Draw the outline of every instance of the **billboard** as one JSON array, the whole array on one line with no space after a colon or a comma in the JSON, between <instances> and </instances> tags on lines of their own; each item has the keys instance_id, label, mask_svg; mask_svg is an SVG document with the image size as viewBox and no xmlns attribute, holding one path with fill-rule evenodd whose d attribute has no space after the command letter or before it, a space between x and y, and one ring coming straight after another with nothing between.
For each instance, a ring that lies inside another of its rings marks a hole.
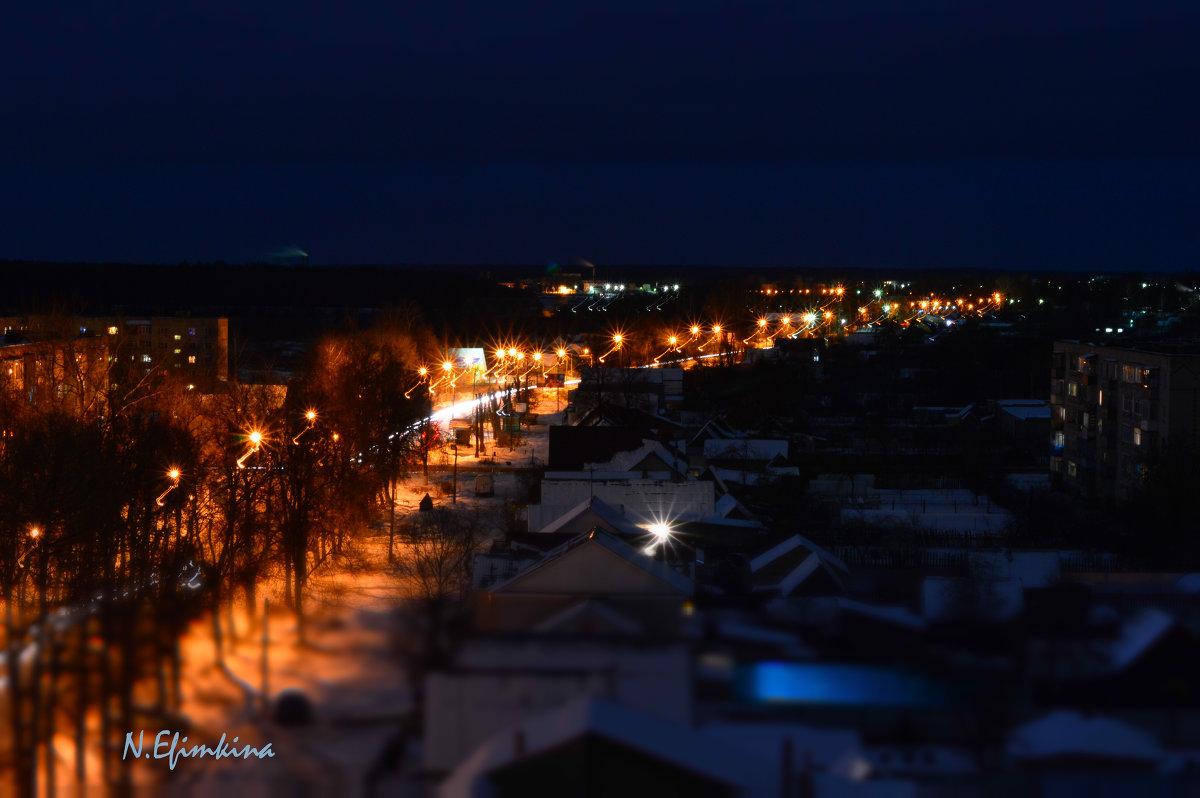
<instances>
[{"instance_id":1,"label":"billboard","mask_svg":"<svg viewBox=\"0 0 1200 798\"><path fill-rule=\"evenodd\" d=\"M449 350L449 356L456 369L462 369L473 368L486 369L485 360L484 349L480 347L473 347L471 348L453 348Z\"/></svg>"}]
</instances>

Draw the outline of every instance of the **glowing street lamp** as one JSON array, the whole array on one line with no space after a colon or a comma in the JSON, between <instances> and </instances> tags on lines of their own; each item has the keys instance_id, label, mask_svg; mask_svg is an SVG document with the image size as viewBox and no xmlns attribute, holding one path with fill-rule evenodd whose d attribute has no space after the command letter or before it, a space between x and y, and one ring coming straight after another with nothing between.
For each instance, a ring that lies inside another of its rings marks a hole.
<instances>
[{"instance_id":1,"label":"glowing street lamp","mask_svg":"<svg viewBox=\"0 0 1200 798\"><path fill-rule=\"evenodd\" d=\"M422 365L418 370L419 381L403 394L406 399L410 398L412 391L427 380L428 369Z\"/></svg>"},{"instance_id":2,"label":"glowing street lamp","mask_svg":"<svg viewBox=\"0 0 1200 798\"><path fill-rule=\"evenodd\" d=\"M615 333L612 337L613 345L609 350L599 357L599 362L603 363L606 356L620 349L625 339L621 333Z\"/></svg>"},{"instance_id":3,"label":"glowing street lamp","mask_svg":"<svg viewBox=\"0 0 1200 798\"><path fill-rule=\"evenodd\" d=\"M656 357L654 358L653 362L657 363L660 359L668 353L677 349L678 347L678 339L676 335L671 335L667 338L668 348Z\"/></svg>"},{"instance_id":4,"label":"glowing street lamp","mask_svg":"<svg viewBox=\"0 0 1200 798\"><path fill-rule=\"evenodd\" d=\"M252 447L240 457L236 462L237 468L241 469L245 467L244 464L247 459L258 451L261 447L263 436L258 430L252 430L247 437Z\"/></svg>"},{"instance_id":5,"label":"glowing street lamp","mask_svg":"<svg viewBox=\"0 0 1200 798\"><path fill-rule=\"evenodd\" d=\"M310 409L305 412L304 416L307 422L307 426L296 435L292 440L293 445L298 445L300 439L305 433L313 428L317 418L317 414L315 410Z\"/></svg>"},{"instance_id":6,"label":"glowing street lamp","mask_svg":"<svg viewBox=\"0 0 1200 798\"><path fill-rule=\"evenodd\" d=\"M156 501L156 505L160 507L164 505L164 499L171 491L178 487L182 473L176 468L172 468L166 473L171 483L164 492L157 497Z\"/></svg>"},{"instance_id":7,"label":"glowing street lamp","mask_svg":"<svg viewBox=\"0 0 1200 798\"><path fill-rule=\"evenodd\" d=\"M710 344L721 334L722 328L719 323L712 326L712 337L701 346L698 349L698 351L704 351L706 347Z\"/></svg>"}]
</instances>

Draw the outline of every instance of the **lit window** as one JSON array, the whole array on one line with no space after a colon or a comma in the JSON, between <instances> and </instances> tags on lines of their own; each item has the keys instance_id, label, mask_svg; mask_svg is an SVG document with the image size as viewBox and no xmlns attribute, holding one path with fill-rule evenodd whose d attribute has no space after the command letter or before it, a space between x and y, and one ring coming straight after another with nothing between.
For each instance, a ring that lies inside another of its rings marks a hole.
<instances>
[{"instance_id":1,"label":"lit window","mask_svg":"<svg viewBox=\"0 0 1200 798\"><path fill-rule=\"evenodd\" d=\"M188 335L192 336L196 335L196 328L188 328L187 333Z\"/></svg>"},{"instance_id":2,"label":"lit window","mask_svg":"<svg viewBox=\"0 0 1200 798\"><path fill-rule=\"evenodd\" d=\"M1067 471L1069 476L1073 477L1077 476L1077 464L1073 461L1068 461L1067 466Z\"/></svg>"},{"instance_id":3,"label":"lit window","mask_svg":"<svg viewBox=\"0 0 1200 798\"><path fill-rule=\"evenodd\" d=\"M181 349L177 348L176 347L173 351L173 353L177 355L181 353Z\"/></svg>"},{"instance_id":4,"label":"lit window","mask_svg":"<svg viewBox=\"0 0 1200 798\"><path fill-rule=\"evenodd\" d=\"M1133 430L1132 441L1134 445L1140 446L1142 443L1142 429L1135 427Z\"/></svg>"},{"instance_id":5,"label":"lit window","mask_svg":"<svg viewBox=\"0 0 1200 798\"><path fill-rule=\"evenodd\" d=\"M115 326L109 326L108 329L108 334L111 335L116 335L119 329Z\"/></svg>"},{"instance_id":6,"label":"lit window","mask_svg":"<svg viewBox=\"0 0 1200 798\"><path fill-rule=\"evenodd\" d=\"M188 363L193 365L196 361L196 356L192 355L188 355Z\"/></svg>"},{"instance_id":7,"label":"lit window","mask_svg":"<svg viewBox=\"0 0 1200 798\"><path fill-rule=\"evenodd\" d=\"M1053 444L1055 448L1062 448L1065 444L1065 434L1060 431L1054 434Z\"/></svg>"},{"instance_id":8,"label":"lit window","mask_svg":"<svg viewBox=\"0 0 1200 798\"><path fill-rule=\"evenodd\" d=\"M176 341L180 341L182 337L179 333L174 335L174 340Z\"/></svg>"},{"instance_id":9,"label":"lit window","mask_svg":"<svg viewBox=\"0 0 1200 798\"><path fill-rule=\"evenodd\" d=\"M144 354L142 357L142 361L148 363L152 361L152 356L148 354Z\"/></svg>"}]
</instances>

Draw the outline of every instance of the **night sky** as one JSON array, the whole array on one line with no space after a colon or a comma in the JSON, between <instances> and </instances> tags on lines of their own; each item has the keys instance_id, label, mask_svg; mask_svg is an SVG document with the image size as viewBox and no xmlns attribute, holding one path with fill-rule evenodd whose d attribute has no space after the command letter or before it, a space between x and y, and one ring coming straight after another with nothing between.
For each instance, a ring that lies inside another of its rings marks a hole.
<instances>
[{"instance_id":1,"label":"night sky","mask_svg":"<svg viewBox=\"0 0 1200 798\"><path fill-rule=\"evenodd\" d=\"M613 1L600 3L460 3L160 2L96 2L10 7L0 41L0 258L136 262L255 261L301 247L315 263L545 263L582 257L599 264L713 264L821 267L956 267L1152 271L1200 268L1200 55L1200 5L1190 2L1068 4L835 0L826 3Z\"/></svg>"}]
</instances>

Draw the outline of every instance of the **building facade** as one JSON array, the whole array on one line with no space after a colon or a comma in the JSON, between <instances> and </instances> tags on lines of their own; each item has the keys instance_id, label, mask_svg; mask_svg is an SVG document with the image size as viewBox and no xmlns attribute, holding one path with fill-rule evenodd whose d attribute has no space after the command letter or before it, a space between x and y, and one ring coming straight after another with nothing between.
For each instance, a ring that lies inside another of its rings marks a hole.
<instances>
[{"instance_id":1,"label":"building facade","mask_svg":"<svg viewBox=\"0 0 1200 798\"><path fill-rule=\"evenodd\" d=\"M1078 491L1112 496L1119 500L1130 498L1144 479L1147 469L1170 446L1198 446L1200 439L1200 347L1179 345L1136 348L1100 346L1078 341L1056 341L1054 347L1051 380L1051 473L1059 475L1067 486Z\"/></svg>"},{"instance_id":2,"label":"building facade","mask_svg":"<svg viewBox=\"0 0 1200 798\"><path fill-rule=\"evenodd\" d=\"M88 343L88 349L103 347L114 366L110 379L117 383L136 381L155 370L194 385L201 390L211 390L214 385L229 380L229 327L227 317L160 316L136 318L101 317L65 317L45 315L0 317L0 332L10 335L15 334L33 343L74 340Z\"/></svg>"}]
</instances>

